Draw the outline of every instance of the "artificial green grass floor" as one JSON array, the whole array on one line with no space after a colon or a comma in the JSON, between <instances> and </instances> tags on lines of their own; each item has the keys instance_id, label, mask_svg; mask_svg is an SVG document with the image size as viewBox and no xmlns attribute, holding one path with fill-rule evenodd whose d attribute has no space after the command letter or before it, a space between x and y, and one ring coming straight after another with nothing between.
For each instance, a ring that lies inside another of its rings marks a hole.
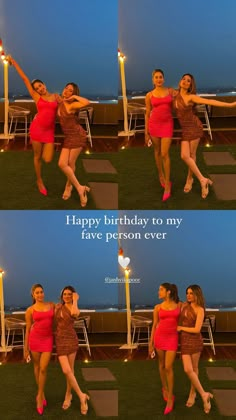
<instances>
[{"instance_id":1,"label":"artificial green grass floor","mask_svg":"<svg viewBox=\"0 0 236 420\"><path fill-rule=\"evenodd\" d=\"M180 156L180 146L174 145L170 148L171 168L172 194L170 199L165 202L162 202L163 189L160 185L154 159L154 153L153 148L131 148L123 150L119 153L119 158L117 168L119 175L118 179L119 187L119 209L128 210L151 210L155 209L164 210L189 210L194 209L198 210L221 209L236 209L236 200L229 200L225 201L217 199L213 189L211 187L207 199L201 199L201 190L200 183L195 179L193 185L192 191L187 194L183 192L187 174L187 168ZM200 146L198 149L197 160L198 165L204 176L208 176L208 174L225 174L236 173L236 165L212 166L206 166L203 156L203 151L211 152L212 151L228 151L236 159L236 145L231 146L213 146L209 148Z\"/></svg>"},{"instance_id":2,"label":"artificial green grass floor","mask_svg":"<svg viewBox=\"0 0 236 420\"><path fill-rule=\"evenodd\" d=\"M0 154L0 210L47 210L62 209L60 210L74 209L81 210L79 197L76 191L73 191L70 199L65 201L61 198L65 186L66 178L57 165L59 156L59 152L55 153L53 160L50 164L42 163L42 175L45 185L48 190L48 196L41 195L38 191L35 179L33 164L33 155L32 151L9 151ZM100 174L86 173L82 164L82 159L88 159L92 158L107 159L113 163L113 157L116 153L106 154L108 153L100 153L91 155L81 154L77 162L76 174L81 184L88 184L89 181L98 182L117 182L117 174ZM88 194L88 201L86 209L97 209L91 194Z\"/></svg>"},{"instance_id":3,"label":"artificial green grass floor","mask_svg":"<svg viewBox=\"0 0 236 420\"><path fill-rule=\"evenodd\" d=\"M161 420L167 417L162 414L166 403L162 400L161 391L161 386L158 374L157 360L150 361L134 361L130 362L114 361L91 362L87 364L76 362L75 373L83 391L96 390L107 390L118 389L119 397L119 419L124 420L129 419L144 420ZM28 365L23 364L6 364L1 366L0 373L0 411L2 420L31 420L39 418L35 408L36 387L34 381L32 364ZM61 405L64 399L65 380L58 363L53 362L49 364L46 388L46 393L48 405L42 418L47 419L66 419L75 420L81 418L79 401L74 395L71 407L66 411L61 410ZM196 404L191 408L187 408L185 404L189 389L189 382L183 371L181 362L177 360L174 365L175 375L175 394L176 398L175 409L167 418L177 420L193 419L198 420L206 419L216 420L225 419L234 420L232 416L225 417L220 414L213 399L211 413L207 415L203 412L201 398L196 398ZM81 367L107 367L117 379L113 382L85 382L81 374ZM203 386L206 390L217 389L236 389L235 381L208 381L205 366L212 366L212 363L201 361L200 366L200 376ZM231 366L236 369L236 361L216 361L213 366ZM87 418L97 418L90 402ZM118 417L105 417L109 419Z\"/></svg>"},{"instance_id":4,"label":"artificial green grass floor","mask_svg":"<svg viewBox=\"0 0 236 420\"><path fill-rule=\"evenodd\" d=\"M85 185L91 182L118 182L119 194L119 203L118 208L124 210L183 210L236 209L236 200L218 200L212 187L206 200L201 198L201 190L199 182L195 180L192 191L186 195L183 191L187 173L187 167L180 158L180 147L174 144L170 149L171 165L172 195L166 202L162 202L163 190L160 185L154 160L153 148L131 148L112 153L93 153L89 155L82 154L78 160L76 173L80 182ZM50 210L59 209L63 210L72 209L81 210L78 194L74 191L71 198L66 201L61 199L65 184L65 176L59 169L57 165L59 155L57 151L51 164L42 164L43 179L48 190L48 196L44 197L39 193L36 185L33 164L33 155L31 151L9 151L0 154L0 210ZM236 145L225 146L199 147L197 161L200 169L205 176L209 174L236 174L236 165L212 166L206 166L203 157L202 151L229 151L236 159ZM86 173L82 164L82 159L108 159L116 169L119 175ZM90 193L86 209L97 209Z\"/></svg>"}]
</instances>

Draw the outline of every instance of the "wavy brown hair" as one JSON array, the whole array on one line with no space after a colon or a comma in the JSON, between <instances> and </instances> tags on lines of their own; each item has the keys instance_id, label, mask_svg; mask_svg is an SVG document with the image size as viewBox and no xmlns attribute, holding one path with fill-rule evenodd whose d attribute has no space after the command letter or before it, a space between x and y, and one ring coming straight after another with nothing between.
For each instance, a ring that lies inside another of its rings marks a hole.
<instances>
[{"instance_id":1,"label":"wavy brown hair","mask_svg":"<svg viewBox=\"0 0 236 420\"><path fill-rule=\"evenodd\" d=\"M201 287L199 285L193 284L195 285L191 285L186 288L186 295L187 293L187 292L190 288L193 292L194 296L195 296L197 305L203 308L205 312L205 301L203 293Z\"/></svg>"}]
</instances>

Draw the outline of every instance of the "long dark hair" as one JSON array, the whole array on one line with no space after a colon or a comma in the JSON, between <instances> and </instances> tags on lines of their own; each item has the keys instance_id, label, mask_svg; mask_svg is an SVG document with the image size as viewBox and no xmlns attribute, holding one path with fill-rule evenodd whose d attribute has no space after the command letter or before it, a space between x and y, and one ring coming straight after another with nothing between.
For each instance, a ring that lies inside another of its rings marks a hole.
<instances>
[{"instance_id":1,"label":"long dark hair","mask_svg":"<svg viewBox=\"0 0 236 420\"><path fill-rule=\"evenodd\" d=\"M62 290L60 295L61 303L64 304L65 304L65 303L63 299L63 294L65 290L69 290L73 293L74 293L76 292L74 287L69 285L70 286L65 286Z\"/></svg>"},{"instance_id":2,"label":"long dark hair","mask_svg":"<svg viewBox=\"0 0 236 420\"><path fill-rule=\"evenodd\" d=\"M176 285L174 284L169 283L165 282L167 283L162 283L161 286L165 288L165 289L167 289L165 290L170 292L170 296L169 294L170 299L174 301L176 303L178 303L179 302L178 289Z\"/></svg>"},{"instance_id":3,"label":"long dark hair","mask_svg":"<svg viewBox=\"0 0 236 420\"><path fill-rule=\"evenodd\" d=\"M37 284L32 285L30 293L31 293L31 297L32 297L33 304L36 302L35 297L34 299L33 294L36 288L41 288L44 292L43 286L41 284L37 283Z\"/></svg>"}]
</instances>

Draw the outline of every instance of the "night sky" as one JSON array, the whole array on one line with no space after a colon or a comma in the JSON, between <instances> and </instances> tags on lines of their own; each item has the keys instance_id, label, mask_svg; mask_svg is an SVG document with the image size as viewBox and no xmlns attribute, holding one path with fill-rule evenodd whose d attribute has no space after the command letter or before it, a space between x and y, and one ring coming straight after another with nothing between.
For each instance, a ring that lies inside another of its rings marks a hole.
<instances>
[{"instance_id":1,"label":"night sky","mask_svg":"<svg viewBox=\"0 0 236 420\"><path fill-rule=\"evenodd\" d=\"M123 214L138 215L139 219L145 217L150 219L145 230L141 225L120 227L120 232L141 232L142 236L147 232L167 232L166 240L148 239L123 241L125 255L130 258L131 277L140 278L140 284L135 284L131 286L132 301L141 305L148 303L153 305L158 301L157 292L160 284L164 282L174 283L178 286L180 298L184 301L186 287L191 284L198 284L202 287L208 304L225 304L236 303L236 285L235 281L236 265L235 253L236 245L236 215L234 211L135 211L119 212ZM183 220L177 229L177 224L167 225L166 218L178 218ZM164 223L155 226L151 224L151 218L162 219Z\"/></svg>"},{"instance_id":2,"label":"night sky","mask_svg":"<svg viewBox=\"0 0 236 420\"><path fill-rule=\"evenodd\" d=\"M152 89L151 74L154 68L163 68L167 85L176 87L183 73L190 72L195 76L199 88L229 87L236 86L235 70L236 60L235 50L236 46L236 27L235 23L236 9L236 0L198 0L197 2L186 0L119 0L119 47L127 57L126 66L126 76L127 88L131 90L148 90Z\"/></svg>"},{"instance_id":3,"label":"night sky","mask_svg":"<svg viewBox=\"0 0 236 420\"><path fill-rule=\"evenodd\" d=\"M117 18L118 14L118 1L96 0L58 0L54 1L46 0L0 0L0 37L3 41L5 52L12 55L19 63L30 79L39 78L45 82L49 91L61 92L67 82L73 81L81 87L81 95L101 96L117 96L118 77L117 54L118 32ZM26 92L24 85L14 69L9 68L9 92L16 94L21 94ZM0 65L0 79L3 70ZM0 89L0 95L2 95L2 83Z\"/></svg>"},{"instance_id":4,"label":"night sky","mask_svg":"<svg viewBox=\"0 0 236 420\"><path fill-rule=\"evenodd\" d=\"M0 211L0 265L5 271L4 279L5 299L6 305L31 305L30 290L33 283L41 283L45 289L46 299L57 302L62 288L66 285L70 284L75 287L80 296L80 302L81 306L92 305L102 305L117 304L117 285L104 283L106 277L117 277L117 256L118 244L117 240L106 242L106 240L81 240L81 225L67 225L66 215L75 215L80 219L103 218L104 211L66 211ZM94 232L104 232L104 227L89 230ZM116 227L109 226L109 232L117 231ZM109 215L109 210L105 213ZM111 213L115 215L116 211Z\"/></svg>"}]
</instances>

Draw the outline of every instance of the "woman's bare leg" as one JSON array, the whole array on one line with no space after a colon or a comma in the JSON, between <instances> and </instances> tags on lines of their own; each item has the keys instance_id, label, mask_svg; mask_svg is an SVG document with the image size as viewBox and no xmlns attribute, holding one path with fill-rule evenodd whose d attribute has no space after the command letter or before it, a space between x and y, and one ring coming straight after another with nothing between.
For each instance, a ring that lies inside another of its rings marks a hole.
<instances>
[{"instance_id":1,"label":"woman's bare leg","mask_svg":"<svg viewBox=\"0 0 236 420\"><path fill-rule=\"evenodd\" d=\"M67 180L66 187L71 187L71 183L77 190L79 194L80 193L82 188L81 184L80 184L75 175L75 167L76 161L78 157L82 150L81 146L80 148L74 149L70 149L62 148L59 160L58 165L60 168L65 174L67 176Z\"/></svg>"},{"instance_id":2,"label":"woman's bare leg","mask_svg":"<svg viewBox=\"0 0 236 420\"><path fill-rule=\"evenodd\" d=\"M161 185L164 186L165 184L165 177L162 164L161 149L161 138L151 137L154 149L154 154L157 170L158 170L159 178Z\"/></svg>"},{"instance_id":3,"label":"woman's bare leg","mask_svg":"<svg viewBox=\"0 0 236 420\"><path fill-rule=\"evenodd\" d=\"M195 139L197 140L192 140L191 142L187 141L182 141L181 144L181 157L187 165L189 169L188 176L194 174L198 179L201 185L202 189L202 198L206 198L208 194L208 185L213 183L209 180L209 179L203 176L198 167L195 161L196 159L196 153L197 149L200 139ZM194 161L194 157L191 156L191 152L192 154L194 149L195 151L195 159ZM193 143L192 147L189 143Z\"/></svg>"},{"instance_id":4,"label":"woman's bare leg","mask_svg":"<svg viewBox=\"0 0 236 420\"><path fill-rule=\"evenodd\" d=\"M45 163L50 163L52 161L54 153L54 143L45 143L44 145L43 143L42 159L43 159Z\"/></svg>"},{"instance_id":5,"label":"woman's bare leg","mask_svg":"<svg viewBox=\"0 0 236 420\"><path fill-rule=\"evenodd\" d=\"M186 403L187 408L188 407L192 407L194 405L196 396L196 392L195 388L191 382L191 385L188 399ZM192 363L193 370L196 374L198 377L199 371L198 367L199 361L199 355L198 353L196 354L191 355Z\"/></svg>"},{"instance_id":6,"label":"woman's bare leg","mask_svg":"<svg viewBox=\"0 0 236 420\"><path fill-rule=\"evenodd\" d=\"M50 361L51 356L51 352L46 352L40 353L36 352L32 352L32 356L34 364L34 371L36 382L38 386L37 400L37 404L38 408L43 406L43 401L45 398L44 391L46 380L47 372L47 368Z\"/></svg>"},{"instance_id":7,"label":"woman's bare leg","mask_svg":"<svg viewBox=\"0 0 236 420\"><path fill-rule=\"evenodd\" d=\"M34 156L34 167L36 176L36 180L38 187L39 190L45 189L45 186L42 179L41 174L41 163L43 147L43 144L39 142L33 141L32 140L32 145Z\"/></svg>"},{"instance_id":8,"label":"woman's bare leg","mask_svg":"<svg viewBox=\"0 0 236 420\"><path fill-rule=\"evenodd\" d=\"M199 379L198 374L193 368L193 359L194 357L194 362L195 368L196 370L196 364L198 365L199 360L200 356L200 353L197 353L193 355L182 355L182 359L184 370L187 375L191 381L192 389L194 388L200 395L203 401L204 409L204 410L207 414L211 409L210 398L214 397L210 393L205 391L202 386Z\"/></svg>"},{"instance_id":9,"label":"woman's bare leg","mask_svg":"<svg viewBox=\"0 0 236 420\"><path fill-rule=\"evenodd\" d=\"M162 350L156 349L158 356L158 362L160 378L161 379L163 396L167 399L168 397L168 388L166 375L165 366L165 352Z\"/></svg>"},{"instance_id":10,"label":"woman's bare leg","mask_svg":"<svg viewBox=\"0 0 236 420\"><path fill-rule=\"evenodd\" d=\"M170 138L162 138L161 141L161 157L163 165L164 170L165 186L165 193L169 193L171 189L170 182L170 171L171 165L170 161L169 150L171 145L172 139Z\"/></svg>"},{"instance_id":11,"label":"woman's bare leg","mask_svg":"<svg viewBox=\"0 0 236 420\"><path fill-rule=\"evenodd\" d=\"M71 385L67 377L66 379L66 391L64 401L62 408L64 409L68 409L69 408L71 404L72 396L71 389L72 391ZM76 356L76 353L74 353L67 356L68 357L68 361L71 369L74 375L74 364Z\"/></svg>"},{"instance_id":12,"label":"woman's bare leg","mask_svg":"<svg viewBox=\"0 0 236 420\"><path fill-rule=\"evenodd\" d=\"M173 365L176 355L176 351L166 351L165 360L165 369L166 379L168 387L168 394L167 407L172 407L173 403L173 398L174 378Z\"/></svg>"},{"instance_id":13,"label":"woman's bare leg","mask_svg":"<svg viewBox=\"0 0 236 420\"><path fill-rule=\"evenodd\" d=\"M70 386L75 392L76 393L80 400L81 406L81 411L86 411L87 407L87 395L81 391L81 390L76 379L73 371L70 364L69 360L69 356L65 355L66 356L60 356L58 357L63 373L66 377L67 380L70 385ZM76 353L75 352L74 355L74 359L76 355Z\"/></svg>"}]
</instances>

